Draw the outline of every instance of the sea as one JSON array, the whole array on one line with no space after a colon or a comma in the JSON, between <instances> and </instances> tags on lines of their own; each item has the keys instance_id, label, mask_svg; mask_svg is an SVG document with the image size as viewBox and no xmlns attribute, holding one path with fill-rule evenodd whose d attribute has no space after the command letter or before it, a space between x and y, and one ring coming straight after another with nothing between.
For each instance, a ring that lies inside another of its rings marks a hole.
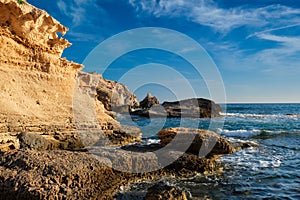
<instances>
[{"instance_id":1,"label":"sea","mask_svg":"<svg viewBox=\"0 0 300 200\"><path fill-rule=\"evenodd\" d=\"M219 162L223 165L223 172L218 174L198 175L183 179L171 179L163 180L174 186L175 185L187 191L193 199L283 199L300 200L300 104L224 104L220 106L223 108L222 117L213 119L213 126L211 119L203 119L153 118L149 119L140 117L129 118L120 116L118 120L123 124L134 125L142 129L143 133L143 141L148 144L159 142L156 133L163 128L180 126L191 128L209 129L214 131L223 136L232 142L245 142L249 143L251 147L242 150L230 155L223 155ZM121 191L117 199L143 199L147 188L154 183L148 182L140 182L129 186Z\"/></svg>"}]
</instances>

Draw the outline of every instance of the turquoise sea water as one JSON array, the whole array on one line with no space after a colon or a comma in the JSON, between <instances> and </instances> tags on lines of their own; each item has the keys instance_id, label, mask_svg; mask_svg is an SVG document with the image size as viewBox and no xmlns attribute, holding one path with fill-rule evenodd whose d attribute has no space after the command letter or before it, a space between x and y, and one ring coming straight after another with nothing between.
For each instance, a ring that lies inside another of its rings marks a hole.
<instances>
[{"instance_id":1,"label":"turquoise sea water","mask_svg":"<svg viewBox=\"0 0 300 200\"><path fill-rule=\"evenodd\" d=\"M174 184L187 189L191 193L193 197L204 197L215 199L300 199L300 104L227 104L226 112L222 113L223 118L218 119L214 119L215 125L210 128L233 142L238 141L247 141L256 144L258 147L252 147L221 158L221 162L224 163L224 173L219 175L199 176L186 180L169 180ZM210 119L164 119L158 118L154 119L134 118L134 120L124 117L120 117L120 123L138 126L142 129L144 141L148 143L157 142L156 134L161 128L182 126L193 128L197 127L203 129L209 129ZM137 184L134 188L139 188ZM224 119L224 125L221 124Z\"/></svg>"}]
</instances>

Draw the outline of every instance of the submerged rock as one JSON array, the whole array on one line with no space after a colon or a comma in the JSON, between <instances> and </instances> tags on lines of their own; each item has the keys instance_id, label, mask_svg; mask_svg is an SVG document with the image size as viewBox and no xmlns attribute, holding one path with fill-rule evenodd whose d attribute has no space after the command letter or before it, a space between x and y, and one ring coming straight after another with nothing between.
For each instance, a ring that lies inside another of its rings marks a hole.
<instances>
[{"instance_id":1,"label":"submerged rock","mask_svg":"<svg viewBox=\"0 0 300 200\"><path fill-rule=\"evenodd\" d=\"M175 186L172 186L168 184L165 182L159 182L147 189L147 191L145 199L148 200L185 200L190 199L190 195L189 195L183 190Z\"/></svg>"}]
</instances>

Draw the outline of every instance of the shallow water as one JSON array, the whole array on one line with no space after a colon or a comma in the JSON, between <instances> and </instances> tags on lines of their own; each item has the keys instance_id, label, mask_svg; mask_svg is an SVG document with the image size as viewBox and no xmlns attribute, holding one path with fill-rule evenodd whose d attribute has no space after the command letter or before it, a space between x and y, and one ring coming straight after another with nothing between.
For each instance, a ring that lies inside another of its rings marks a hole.
<instances>
[{"instance_id":1,"label":"shallow water","mask_svg":"<svg viewBox=\"0 0 300 200\"><path fill-rule=\"evenodd\" d=\"M188 180L168 180L174 184L187 189L191 193L194 198L201 197L205 197L215 199L300 199L300 104L228 104L226 112L223 119L214 119L217 125L210 128L232 141L239 140L246 140L258 144L258 147L254 147L243 150L231 155L223 156L220 162L225 163L224 173L220 175L210 176L197 176ZM130 118L121 118L121 123L139 126L142 130L144 140L148 142L158 142L156 134L161 128L182 126L187 127L208 129L210 124L210 119L150 119L138 118L133 122ZM136 184L129 189L133 195L144 190L147 184L140 186ZM222 120L226 119L223 127Z\"/></svg>"}]
</instances>

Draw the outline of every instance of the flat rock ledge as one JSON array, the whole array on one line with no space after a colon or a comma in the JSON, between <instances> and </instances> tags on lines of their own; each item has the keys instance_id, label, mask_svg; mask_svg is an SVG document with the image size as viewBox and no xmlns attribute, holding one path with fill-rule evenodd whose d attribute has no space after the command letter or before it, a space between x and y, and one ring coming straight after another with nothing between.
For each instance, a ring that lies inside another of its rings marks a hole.
<instances>
[{"instance_id":1,"label":"flat rock ledge","mask_svg":"<svg viewBox=\"0 0 300 200\"><path fill-rule=\"evenodd\" d=\"M162 144L154 145L131 145L121 148L104 148L100 146L95 146L89 149L89 152L79 152L60 150L14 150L0 153L0 200L5 199L96 199L115 199L115 192L123 185L142 180L158 180L162 177L185 177L199 173L207 173L218 172L222 167L217 160L221 154L229 153L233 153L233 147L223 139L215 133L208 131L178 128L164 130L158 134L162 140ZM218 139L214 148L209 156L199 157L193 149L183 152L171 148L166 151L158 153L161 148L166 146L169 139L166 135L176 133L179 135L187 137L187 132L192 131L196 132L192 141L196 147L201 144L205 144L207 136ZM149 189L146 199L187 199L187 194L179 189L172 186L164 186L161 191L159 185ZM165 161L175 161L170 164Z\"/></svg>"}]
</instances>

